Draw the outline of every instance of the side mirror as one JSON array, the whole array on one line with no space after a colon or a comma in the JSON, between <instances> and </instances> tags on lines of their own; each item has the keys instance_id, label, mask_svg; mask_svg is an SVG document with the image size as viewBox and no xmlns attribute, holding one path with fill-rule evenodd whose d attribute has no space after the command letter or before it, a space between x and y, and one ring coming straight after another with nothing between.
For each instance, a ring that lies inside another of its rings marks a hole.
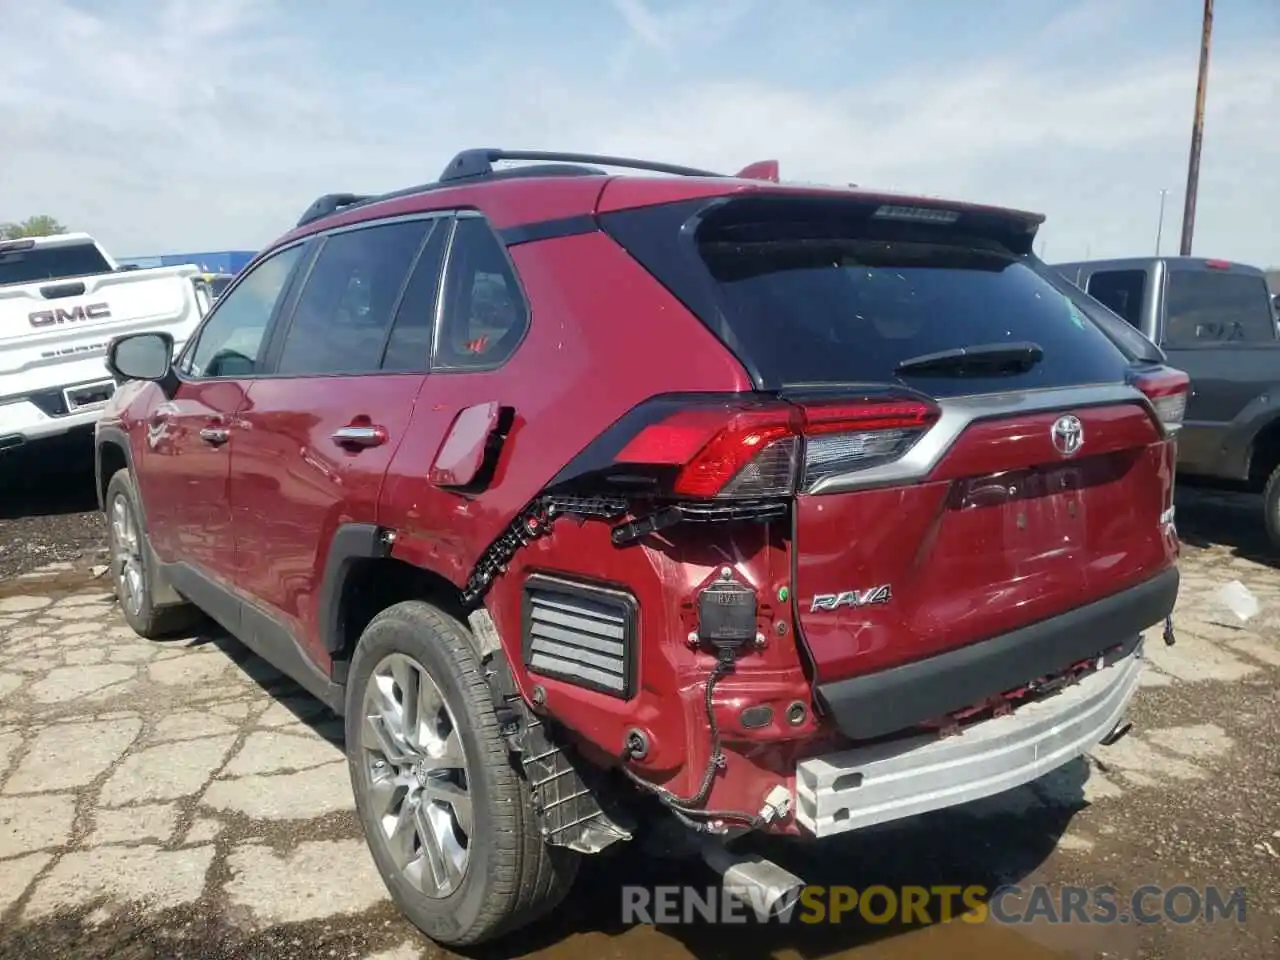
<instances>
[{"instance_id":1,"label":"side mirror","mask_svg":"<svg viewBox=\"0 0 1280 960\"><path fill-rule=\"evenodd\" d=\"M113 340L108 346L106 362L109 371L120 380L162 381L168 378L172 368L174 341L171 335L165 332L145 332L121 336Z\"/></svg>"}]
</instances>

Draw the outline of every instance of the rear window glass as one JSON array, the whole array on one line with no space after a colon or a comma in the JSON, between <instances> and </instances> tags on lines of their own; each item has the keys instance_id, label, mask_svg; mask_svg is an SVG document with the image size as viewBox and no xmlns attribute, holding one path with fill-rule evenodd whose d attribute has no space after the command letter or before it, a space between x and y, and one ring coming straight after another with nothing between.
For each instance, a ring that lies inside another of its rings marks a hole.
<instances>
[{"instance_id":1,"label":"rear window glass","mask_svg":"<svg viewBox=\"0 0 1280 960\"><path fill-rule=\"evenodd\" d=\"M1181 343L1275 341L1276 329L1266 283L1262 275L1234 273L1206 269L1200 270L1170 270L1166 287L1166 341Z\"/></svg>"},{"instance_id":2,"label":"rear window glass","mask_svg":"<svg viewBox=\"0 0 1280 960\"><path fill-rule=\"evenodd\" d=\"M46 281L108 273L112 271L111 266L96 246L91 244L75 244L47 247L38 246L23 250L6 250L0 245L0 285L36 283Z\"/></svg>"},{"instance_id":3,"label":"rear window glass","mask_svg":"<svg viewBox=\"0 0 1280 960\"><path fill-rule=\"evenodd\" d=\"M713 329L756 372L766 388L897 382L940 397L1109 382L1122 379L1129 359L1091 318L1097 308L1082 291L1059 278L1051 282L1048 267L998 241L999 223L984 232L881 225L843 213L828 220L809 211L804 221L790 219L741 221L719 212L714 232L700 228L693 243L684 245L684 260L696 259L703 278L700 284L670 252L682 250L679 236L651 237L664 218L638 210L629 224L613 220L611 233ZM1041 347L1042 357L1034 366L1011 373L953 369L946 372L897 371L902 362L953 349L1027 343Z\"/></svg>"}]
</instances>

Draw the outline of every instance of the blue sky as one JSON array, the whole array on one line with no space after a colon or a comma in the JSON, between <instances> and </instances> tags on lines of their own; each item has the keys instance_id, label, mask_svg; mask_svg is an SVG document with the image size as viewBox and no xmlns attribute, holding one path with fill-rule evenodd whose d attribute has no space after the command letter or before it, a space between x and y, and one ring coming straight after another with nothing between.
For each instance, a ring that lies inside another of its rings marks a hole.
<instances>
[{"instance_id":1,"label":"blue sky","mask_svg":"<svg viewBox=\"0 0 1280 960\"><path fill-rule=\"evenodd\" d=\"M433 0L0 0L0 220L46 212L99 237L119 255L260 246L284 231L318 193L343 190L374 192L432 179L458 148L484 145L622 153L731 171L756 159L779 158L785 178L867 185L1019 206L1048 214L1042 237L1049 260L1151 252L1162 187L1169 190L1163 249L1177 249L1200 30L1201 0L700 0L490 0L467 4ZM1280 0L1226 0L1217 4L1195 253L1280 266Z\"/></svg>"}]
</instances>

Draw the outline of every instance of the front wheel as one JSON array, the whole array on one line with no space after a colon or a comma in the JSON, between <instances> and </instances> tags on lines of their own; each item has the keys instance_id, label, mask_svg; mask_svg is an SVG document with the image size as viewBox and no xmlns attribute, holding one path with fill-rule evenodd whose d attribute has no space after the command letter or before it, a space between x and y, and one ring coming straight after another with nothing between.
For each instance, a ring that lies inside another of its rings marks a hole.
<instances>
[{"instance_id":1,"label":"front wheel","mask_svg":"<svg viewBox=\"0 0 1280 960\"><path fill-rule=\"evenodd\" d=\"M174 635L191 629L199 623L199 612L189 604L159 605L155 602L156 561L142 523L137 494L130 472L121 468L110 479L104 500L105 504L111 577L118 602L127 624L139 635L148 639L157 639Z\"/></svg>"},{"instance_id":2,"label":"front wheel","mask_svg":"<svg viewBox=\"0 0 1280 960\"><path fill-rule=\"evenodd\" d=\"M495 938L538 919L561 901L577 872L578 854L545 844L539 835L528 784L512 761L499 730L488 687L466 631L459 622L427 603L412 601L395 604L375 617L360 638L349 676L345 719L348 760L357 809L376 865L395 903L418 928L440 945L471 945Z\"/></svg>"}]
</instances>

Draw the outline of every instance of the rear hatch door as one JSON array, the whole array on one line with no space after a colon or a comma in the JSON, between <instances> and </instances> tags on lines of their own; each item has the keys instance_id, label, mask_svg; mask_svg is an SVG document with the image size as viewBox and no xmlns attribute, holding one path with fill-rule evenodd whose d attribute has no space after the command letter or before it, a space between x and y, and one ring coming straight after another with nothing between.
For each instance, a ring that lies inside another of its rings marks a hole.
<instances>
[{"instance_id":1,"label":"rear hatch door","mask_svg":"<svg viewBox=\"0 0 1280 960\"><path fill-rule=\"evenodd\" d=\"M930 656L1042 620L1155 575L1172 563L1172 545L1162 522L1173 482L1169 444L1139 391L1125 384L1136 361L1154 348L1142 337L1130 344L1090 316L1099 308L1030 253L1036 220L1028 216L935 204L905 205L877 200L755 196L706 208L682 232L688 243L683 261L651 240L663 214L644 210L612 215L605 228L694 308L748 366L759 385L803 405L895 395L904 419L806 437L805 469L795 507L793 552L795 609L819 682L840 680ZM691 252L702 262L701 280L687 263Z\"/></svg>"}]
</instances>

